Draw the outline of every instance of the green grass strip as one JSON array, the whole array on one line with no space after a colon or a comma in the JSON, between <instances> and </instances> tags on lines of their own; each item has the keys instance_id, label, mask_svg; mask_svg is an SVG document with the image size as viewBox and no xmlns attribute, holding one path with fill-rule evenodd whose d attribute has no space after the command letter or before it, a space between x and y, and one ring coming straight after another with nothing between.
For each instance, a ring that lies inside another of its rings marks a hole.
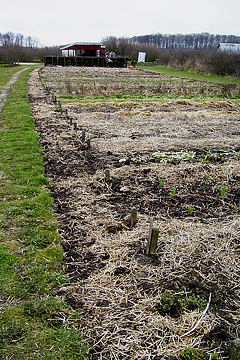
<instances>
[{"instance_id":1,"label":"green grass strip","mask_svg":"<svg viewBox=\"0 0 240 360\"><path fill-rule=\"evenodd\" d=\"M240 84L240 79L235 79L227 76L217 75L204 74L200 74L193 72L181 70L176 70L170 67L166 66L147 63L146 64L146 65L137 66L138 69L140 69L152 71L161 73L165 75L183 78L187 78L202 81L215 83L222 84L234 84L239 86Z\"/></svg>"},{"instance_id":2,"label":"green grass strip","mask_svg":"<svg viewBox=\"0 0 240 360\"><path fill-rule=\"evenodd\" d=\"M0 67L0 92L2 91L4 87L8 82L14 74L23 68L23 66L15 66L13 67Z\"/></svg>"},{"instance_id":3,"label":"green grass strip","mask_svg":"<svg viewBox=\"0 0 240 360\"><path fill-rule=\"evenodd\" d=\"M1 303L0 324L0 359L91 359L88 350L79 331L73 327L75 315L64 297L55 295L57 290L66 280L61 267L63 253L58 234L57 222L51 210L52 202L47 180L44 174L43 161L37 133L34 128L34 119L30 116L31 111L27 91L27 79L32 68L23 72L13 88L0 116L0 299Z\"/></svg>"}]
</instances>

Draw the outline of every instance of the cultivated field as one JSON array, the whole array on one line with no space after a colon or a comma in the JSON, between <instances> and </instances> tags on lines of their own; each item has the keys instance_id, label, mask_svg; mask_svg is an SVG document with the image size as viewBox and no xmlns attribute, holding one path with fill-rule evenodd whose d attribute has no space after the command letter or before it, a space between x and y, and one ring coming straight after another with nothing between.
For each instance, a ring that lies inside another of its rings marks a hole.
<instances>
[{"instance_id":1,"label":"cultivated field","mask_svg":"<svg viewBox=\"0 0 240 360\"><path fill-rule=\"evenodd\" d=\"M239 94L239 87L211 84L131 69L71 68L46 67L39 71L35 70L29 80L29 93L39 138L43 151L46 173L49 179L65 253L64 268L69 277L69 282L59 291L66 294L77 315L74 324L85 334L87 341L93 345L93 359L141 360L146 359L177 359L181 351L187 348L199 348L211 355L218 354L218 359L227 359L230 340L239 337L239 295L240 169L239 124L240 106L238 102L230 99ZM150 217L159 231L159 239L156 254L150 257L145 254L148 236ZM130 213L134 206L138 212L138 223L130 227ZM104 159L104 167L110 169L110 181L105 181L104 169L100 169L100 159Z\"/></svg>"}]
</instances>

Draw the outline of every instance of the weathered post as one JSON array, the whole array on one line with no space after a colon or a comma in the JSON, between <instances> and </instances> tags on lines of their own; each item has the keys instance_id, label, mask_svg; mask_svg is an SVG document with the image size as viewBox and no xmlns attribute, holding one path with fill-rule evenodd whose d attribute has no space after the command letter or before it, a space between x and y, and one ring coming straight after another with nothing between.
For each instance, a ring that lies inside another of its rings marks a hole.
<instances>
[{"instance_id":1,"label":"weathered post","mask_svg":"<svg viewBox=\"0 0 240 360\"><path fill-rule=\"evenodd\" d=\"M86 137L86 134L84 130L82 132L81 138L82 142L84 142Z\"/></svg>"},{"instance_id":2,"label":"weathered post","mask_svg":"<svg viewBox=\"0 0 240 360\"><path fill-rule=\"evenodd\" d=\"M104 170L104 158L100 158L99 162L100 160L99 165L100 169Z\"/></svg>"},{"instance_id":3,"label":"weathered post","mask_svg":"<svg viewBox=\"0 0 240 360\"><path fill-rule=\"evenodd\" d=\"M240 360L240 339L237 339L231 342L230 355L230 360Z\"/></svg>"},{"instance_id":4,"label":"weathered post","mask_svg":"<svg viewBox=\"0 0 240 360\"><path fill-rule=\"evenodd\" d=\"M58 106L58 108L61 112L62 114L62 110L61 103L60 101L56 101L56 103Z\"/></svg>"},{"instance_id":5,"label":"weathered post","mask_svg":"<svg viewBox=\"0 0 240 360\"><path fill-rule=\"evenodd\" d=\"M56 105L57 101L55 94L54 96L54 92L51 92L52 100Z\"/></svg>"},{"instance_id":6,"label":"weathered post","mask_svg":"<svg viewBox=\"0 0 240 360\"><path fill-rule=\"evenodd\" d=\"M137 218L137 209L133 207L131 210L131 228L136 224L138 219Z\"/></svg>"},{"instance_id":7,"label":"weathered post","mask_svg":"<svg viewBox=\"0 0 240 360\"><path fill-rule=\"evenodd\" d=\"M105 182L108 183L110 182L110 169L105 169Z\"/></svg>"},{"instance_id":8,"label":"weathered post","mask_svg":"<svg viewBox=\"0 0 240 360\"><path fill-rule=\"evenodd\" d=\"M146 252L146 255L149 256L150 254L150 250L151 240L152 234L153 222L153 218L150 218L149 230L148 241Z\"/></svg>"},{"instance_id":9,"label":"weathered post","mask_svg":"<svg viewBox=\"0 0 240 360\"><path fill-rule=\"evenodd\" d=\"M154 227L152 230L152 237L150 249L150 255L151 255L155 254L157 247L158 238L159 234L159 229Z\"/></svg>"},{"instance_id":10,"label":"weathered post","mask_svg":"<svg viewBox=\"0 0 240 360\"><path fill-rule=\"evenodd\" d=\"M153 227L153 220L154 219L150 218L149 232L148 241L146 252L147 257L148 256L152 256L151 255L155 254L157 247L158 238L159 234L159 229Z\"/></svg>"},{"instance_id":11,"label":"weathered post","mask_svg":"<svg viewBox=\"0 0 240 360\"><path fill-rule=\"evenodd\" d=\"M91 141L89 137L86 141L87 145L87 148L90 149L91 145Z\"/></svg>"}]
</instances>

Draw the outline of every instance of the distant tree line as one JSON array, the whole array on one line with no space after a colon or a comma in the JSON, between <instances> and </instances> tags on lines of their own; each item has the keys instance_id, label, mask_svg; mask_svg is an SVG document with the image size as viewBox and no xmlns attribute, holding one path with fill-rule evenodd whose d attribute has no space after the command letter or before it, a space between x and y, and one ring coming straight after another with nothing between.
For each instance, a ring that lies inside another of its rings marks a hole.
<instances>
[{"instance_id":1,"label":"distant tree line","mask_svg":"<svg viewBox=\"0 0 240 360\"><path fill-rule=\"evenodd\" d=\"M137 36L130 38L126 38L122 37L118 38L113 36L107 37L102 40L102 44L106 46L106 51L113 52L118 56L125 56L132 60L138 60L138 51L146 52L146 61L169 66L182 70L193 71L201 73L207 73L236 76L240 78L240 54L223 52L216 49L220 42L240 43L240 37L233 35L214 35L207 33L196 34L182 35L181 34L171 35L156 34ZM6 63L11 64L18 61L23 62L43 62L45 56L49 55L54 56L61 56L60 46L48 47L42 47L37 39L30 36L25 37L21 34L15 34L11 32L0 34L0 63Z\"/></svg>"},{"instance_id":2,"label":"distant tree line","mask_svg":"<svg viewBox=\"0 0 240 360\"><path fill-rule=\"evenodd\" d=\"M221 51L217 49L219 42L225 42L240 43L240 37L232 35L213 35L206 33L201 34L179 35L160 35L162 34L140 36L131 38L117 38L112 36L103 39L103 43L106 47L106 51L114 51L117 55L126 56L131 60L137 60L139 51L146 52L146 62L154 62L163 65L169 66L179 70L194 71L200 73L208 73L222 75L228 75L240 77L240 54Z\"/></svg>"},{"instance_id":3,"label":"distant tree line","mask_svg":"<svg viewBox=\"0 0 240 360\"><path fill-rule=\"evenodd\" d=\"M136 44L144 44L157 46L158 48L165 49L187 49L216 49L219 43L227 43L225 42L234 43L240 43L240 36L230 35L216 35L204 32L205 33L179 34L159 34L161 33L140 36L136 36L129 38L129 42Z\"/></svg>"},{"instance_id":4,"label":"distant tree line","mask_svg":"<svg viewBox=\"0 0 240 360\"><path fill-rule=\"evenodd\" d=\"M236 77L240 77L240 54L231 52L222 51L214 49L160 49L156 62L162 65L168 66L180 70L191 71L204 74L225 75Z\"/></svg>"},{"instance_id":5,"label":"distant tree line","mask_svg":"<svg viewBox=\"0 0 240 360\"><path fill-rule=\"evenodd\" d=\"M15 46L25 47L30 48L38 48L39 44L39 40L30 36L25 37L24 35L20 34L19 33L15 34L11 32L8 32L4 34L0 33L0 47Z\"/></svg>"},{"instance_id":6,"label":"distant tree line","mask_svg":"<svg viewBox=\"0 0 240 360\"><path fill-rule=\"evenodd\" d=\"M15 34L11 32L3 33L5 34L0 33L0 64L12 64L19 61L22 62L44 62L44 57L50 54L53 55L60 55L60 51L59 46L51 47L41 47L38 39L30 36L25 37L24 35L20 34Z\"/></svg>"},{"instance_id":7,"label":"distant tree line","mask_svg":"<svg viewBox=\"0 0 240 360\"><path fill-rule=\"evenodd\" d=\"M122 37L119 38L112 36L108 37L107 37L102 40L102 44L106 46L106 52L112 52L112 51L118 56L123 56L127 57L131 60L136 60L138 57L138 53L139 51L146 52L147 56L146 60L149 62L155 61L158 57L159 53L159 48L157 47L158 46L141 43L133 43L130 39Z\"/></svg>"}]
</instances>

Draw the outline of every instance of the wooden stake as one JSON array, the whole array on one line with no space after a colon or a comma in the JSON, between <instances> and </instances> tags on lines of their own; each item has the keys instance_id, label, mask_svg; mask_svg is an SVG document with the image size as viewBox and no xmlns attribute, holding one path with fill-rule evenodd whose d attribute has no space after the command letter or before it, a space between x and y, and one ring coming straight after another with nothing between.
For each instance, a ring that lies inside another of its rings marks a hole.
<instances>
[{"instance_id":1,"label":"wooden stake","mask_svg":"<svg viewBox=\"0 0 240 360\"><path fill-rule=\"evenodd\" d=\"M155 254L157 247L158 238L159 234L159 229L157 228L153 228L153 220L151 217L150 219L149 234L148 238L148 242L147 246L146 253L147 256L151 256L151 255Z\"/></svg>"},{"instance_id":2,"label":"wooden stake","mask_svg":"<svg viewBox=\"0 0 240 360\"><path fill-rule=\"evenodd\" d=\"M131 228L136 224L138 219L137 218L137 209L133 207L131 210Z\"/></svg>"},{"instance_id":3,"label":"wooden stake","mask_svg":"<svg viewBox=\"0 0 240 360\"><path fill-rule=\"evenodd\" d=\"M100 164L99 165L100 169L104 170L104 158L100 158Z\"/></svg>"},{"instance_id":4,"label":"wooden stake","mask_svg":"<svg viewBox=\"0 0 240 360\"><path fill-rule=\"evenodd\" d=\"M152 232L153 222L153 218L150 218L149 230L148 241L146 253L147 256L150 256L150 248L151 244Z\"/></svg>"},{"instance_id":5,"label":"wooden stake","mask_svg":"<svg viewBox=\"0 0 240 360\"><path fill-rule=\"evenodd\" d=\"M81 139L84 143L86 136L86 135L85 131L83 130L82 132Z\"/></svg>"},{"instance_id":6,"label":"wooden stake","mask_svg":"<svg viewBox=\"0 0 240 360\"><path fill-rule=\"evenodd\" d=\"M56 105L57 103L57 99L53 92L51 93L52 99L52 100Z\"/></svg>"},{"instance_id":7,"label":"wooden stake","mask_svg":"<svg viewBox=\"0 0 240 360\"><path fill-rule=\"evenodd\" d=\"M159 234L159 229L157 228L153 228L152 231L152 239L150 249L150 255L151 255L155 254L157 247L158 238Z\"/></svg>"},{"instance_id":8,"label":"wooden stake","mask_svg":"<svg viewBox=\"0 0 240 360\"><path fill-rule=\"evenodd\" d=\"M106 183L110 182L110 169L105 169L105 181Z\"/></svg>"},{"instance_id":9,"label":"wooden stake","mask_svg":"<svg viewBox=\"0 0 240 360\"><path fill-rule=\"evenodd\" d=\"M240 339L237 339L231 342L230 355L230 360L239 360L240 358Z\"/></svg>"}]
</instances>

